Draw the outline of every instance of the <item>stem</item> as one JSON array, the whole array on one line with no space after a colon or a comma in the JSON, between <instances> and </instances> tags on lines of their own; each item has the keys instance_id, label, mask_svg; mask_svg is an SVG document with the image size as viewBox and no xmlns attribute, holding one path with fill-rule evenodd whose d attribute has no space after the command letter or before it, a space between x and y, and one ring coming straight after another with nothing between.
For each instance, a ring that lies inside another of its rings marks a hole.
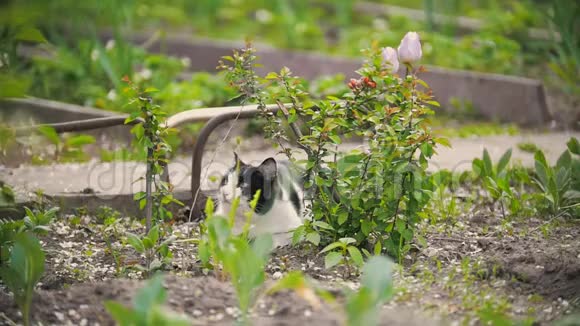
<instances>
[{"instance_id":1,"label":"stem","mask_svg":"<svg viewBox=\"0 0 580 326\"><path fill-rule=\"evenodd\" d=\"M146 182L146 233L150 232L152 221L152 193L153 171L153 149L148 147L147 154L147 159Z\"/></svg>"}]
</instances>

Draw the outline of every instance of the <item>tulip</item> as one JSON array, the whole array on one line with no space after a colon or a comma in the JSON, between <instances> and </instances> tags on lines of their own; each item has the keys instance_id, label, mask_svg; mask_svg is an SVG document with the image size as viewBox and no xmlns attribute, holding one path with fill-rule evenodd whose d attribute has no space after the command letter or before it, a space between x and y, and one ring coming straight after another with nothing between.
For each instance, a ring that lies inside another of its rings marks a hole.
<instances>
[{"instance_id":1,"label":"tulip","mask_svg":"<svg viewBox=\"0 0 580 326\"><path fill-rule=\"evenodd\" d=\"M398 51L399 61L408 64L412 63L419 60L422 56L422 52L421 45L418 33L414 32L408 32L401 41L400 46L399 44Z\"/></svg>"},{"instance_id":2,"label":"tulip","mask_svg":"<svg viewBox=\"0 0 580 326\"><path fill-rule=\"evenodd\" d=\"M397 52L394 48L390 47L385 47L387 48L383 48L382 53L383 61L388 64L391 68L390 70L392 73L396 73L398 71L399 67L399 62L397 54Z\"/></svg>"}]
</instances>

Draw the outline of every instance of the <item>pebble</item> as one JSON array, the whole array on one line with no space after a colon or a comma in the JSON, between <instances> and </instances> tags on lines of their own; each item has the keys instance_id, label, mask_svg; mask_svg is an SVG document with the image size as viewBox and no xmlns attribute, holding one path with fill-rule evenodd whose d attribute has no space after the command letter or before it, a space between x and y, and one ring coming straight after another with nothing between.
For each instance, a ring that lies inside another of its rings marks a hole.
<instances>
[{"instance_id":1,"label":"pebble","mask_svg":"<svg viewBox=\"0 0 580 326\"><path fill-rule=\"evenodd\" d=\"M309 310L305 310L304 312L304 316L306 317L310 317L312 314L313 313Z\"/></svg>"},{"instance_id":2,"label":"pebble","mask_svg":"<svg viewBox=\"0 0 580 326\"><path fill-rule=\"evenodd\" d=\"M280 271L276 271L272 276L272 278L276 280L281 279L283 275Z\"/></svg>"},{"instance_id":3,"label":"pebble","mask_svg":"<svg viewBox=\"0 0 580 326\"><path fill-rule=\"evenodd\" d=\"M64 314L60 312L55 311L54 314L59 321L64 321Z\"/></svg>"},{"instance_id":4,"label":"pebble","mask_svg":"<svg viewBox=\"0 0 580 326\"><path fill-rule=\"evenodd\" d=\"M202 311L195 309L192 312L193 316L198 317L202 315L203 314Z\"/></svg>"}]
</instances>

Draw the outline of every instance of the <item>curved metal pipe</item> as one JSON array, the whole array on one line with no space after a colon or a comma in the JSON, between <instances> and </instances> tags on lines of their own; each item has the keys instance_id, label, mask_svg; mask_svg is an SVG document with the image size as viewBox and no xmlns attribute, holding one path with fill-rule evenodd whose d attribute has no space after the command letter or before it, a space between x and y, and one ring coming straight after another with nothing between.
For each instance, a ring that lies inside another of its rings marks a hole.
<instances>
[{"instance_id":1,"label":"curved metal pipe","mask_svg":"<svg viewBox=\"0 0 580 326\"><path fill-rule=\"evenodd\" d=\"M37 131L39 127L46 126L52 127L58 133L81 131L111 127L121 125L125 125L125 121L128 116L118 116L98 118L72 121L57 123L42 124L16 128L15 133L16 136L23 136L28 135ZM126 124L132 125L143 122L143 119L138 118Z\"/></svg>"},{"instance_id":2,"label":"curved metal pipe","mask_svg":"<svg viewBox=\"0 0 580 326\"><path fill-rule=\"evenodd\" d=\"M201 130L198 136L194 146L192 157L191 190L192 198L194 206L190 215L199 218L205 207L205 199L207 198L200 190L201 178L202 160L205 147L210 134L220 125L228 121L238 119L245 119L254 117L260 112L256 109L246 110L242 107L240 111L232 111L220 114L210 119ZM276 106L267 106L266 109L271 112L275 113L280 109Z\"/></svg>"}]
</instances>

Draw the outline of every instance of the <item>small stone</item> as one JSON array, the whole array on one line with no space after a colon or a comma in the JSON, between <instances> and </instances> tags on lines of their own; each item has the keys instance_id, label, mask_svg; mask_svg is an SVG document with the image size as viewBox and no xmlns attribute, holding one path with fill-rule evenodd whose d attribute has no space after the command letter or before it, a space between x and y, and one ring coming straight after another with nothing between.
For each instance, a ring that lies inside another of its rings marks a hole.
<instances>
[{"instance_id":1,"label":"small stone","mask_svg":"<svg viewBox=\"0 0 580 326\"><path fill-rule=\"evenodd\" d=\"M59 321L64 321L64 314L60 312L55 311L54 314Z\"/></svg>"},{"instance_id":2,"label":"small stone","mask_svg":"<svg viewBox=\"0 0 580 326\"><path fill-rule=\"evenodd\" d=\"M235 308L231 307L226 307L225 309L225 313L231 316L233 316L235 313Z\"/></svg>"},{"instance_id":3,"label":"small stone","mask_svg":"<svg viewBox=\"0 0 580 326\"><path fill-rule=\"evenodd\" d=\"M203 314L202 311L195 309L192 312L193 316L198 317L199 317Z\"/></svg>"},{"instance_id":4,"label":"small stone","mask_svg":"<svg viewBox=\"0 0 580 326\"><path fill-rule=\"evenodd\" d=\"M276 313L275 309L269 309L268 311L268 315L271 316L272 316Z\"/></svg>"},{"instance_id":5,"label":"small stone","mask_svg":"<svg viewBox=\"0 0 580 326\"><path fill-rule=\"evenodd\" d=\"M224 318L224 314L222 313L217 313L219 314L215 315L215 319L216 321L220 321Z\"/></svg>"},{"instance_id":6,"label":"small stone","mask_svg":"<svg viewBox=\"0 0 580 326\"><path fill-rule=\"evenodd\" d=\"M283 275L282 274L280 271L276 271L278 272L275 272L272 276L273 279L277 280L281 278L282 278Z\"/></svg>"},{"instance_id":7,"label":"small stone","mask_svg":"<svg viewBox=\"0 0 580 326\"><path fill-rule=\"evenodd\" d=\"M304 312L304 316L308 318L309 317L313 314L312 313L310 310L305 310Z\"/></svg>"},{"instance_id":8,"label":"small stone","mask_svg":"<svg viewBox=\"0 0 580 326\"><path fill-rule=\"evenodd\" d=\"M85 318L84 318L79 322L79 326L86 326L88 323L87 319Z\"/></svg>"},{"instance_id":9,"label":"small stone","mask_svg":"<svg viewBox=\"0 0 580 326\"><path fill-rule=\"evenodd\" d=\"M549 307L543 310L545 313L550 314L551 314L553 309L552 306Z\"/></svg>"}]
</instances>

